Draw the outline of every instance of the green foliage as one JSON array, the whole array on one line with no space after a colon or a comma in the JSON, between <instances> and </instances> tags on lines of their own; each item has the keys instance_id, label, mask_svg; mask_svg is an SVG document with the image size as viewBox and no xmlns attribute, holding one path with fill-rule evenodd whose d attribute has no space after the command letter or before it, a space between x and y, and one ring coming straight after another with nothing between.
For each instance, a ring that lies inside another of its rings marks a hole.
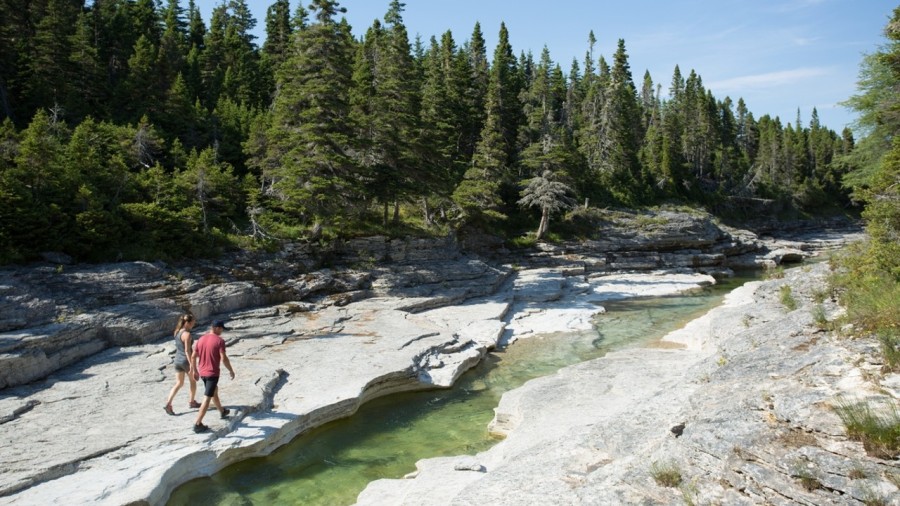
<instances>
[{"instance_id":1,"label":"green foliage","mask_svg":"<svg viewBox=\"0 0 900 506\"><path fill-rule=\"evenodd\" d=\"M672 462L666 462L654 461L650 467L650 473L653 478L659 485L667 487L678 487L682 482L682 473L676 464Z\"/></svg>"},{"instance_id":2,"label":"green foliage","mask_svg":"<svg viewBox=\"0 0 900 506\"><path fill-rule=\"evenodd\" d=\"M891 150L886 155L874 174L869 188L860 193L868 201L862 217L866 220L866 229L872 240L868 253L872 255L876 268L893 277L895 281L900 281L900 137L896 137Z\"/></svg>"},{"instance_id":3,"label":"green foliage","mask_svg":"<svg viewBox=\"0 0 900 506\"><path fill-rule=\"evenodd\" d=\"M844 424L850 439L862 442L867 454L874 457L884 459L893 459L900 450L900 413L895 401L891 401L885 406L878 407L866 402L858 402L854 403L840 399L834 407L834 409Z\"/></svg>"},{"instance_id":4,"label":"green foliage","mask_svg":"<svg viewBox=\"0 0 900 506\"><path fill-rule=\"evenodd\" d=\"M781 303L788 311L794 311L797 307L797 302L792 293L792 288L788 285L782 285L779 290L779 299Z\"/></svg>"},{"instance_id":5,"label":"green foliage","mask_svg":"<svg viewBox=\"0 0 900 506\"><path fill-rule=\"evenodd\" d=\"M872 253L872 249L877 248L875 241L868 241L854 245L842 254L833 258L834 272L830 280L830 284L847 310L844 319L852 324L859 332L872 334L879 342L884 360L889 369L897 370L900 366L900 308L897 303L900 298L900 284L895 276L884 271L882 267L883 263L880 256Z\"/></svg>"},{"instance_id":6,"label":"green foliage","mask_svg":"<svg viewBox=\"0 0 900 506\"><path fill-rule=\"evenodd\" d=\"M813 308L811 313L815 324L819 329L826 329L830 326L830 322L829 322L825 313L824 307L820 304L816 304Z\"/></svg>"},{"instance_id":7,"label":"green foliage","mask_svg":"<svg viewBox=\"0 0 900 506\"><path fill-rule=\"evenodd\" d=\"M877 246L872 251L882 268L896 275L896 169L890 164L875 172L898 127L895 116L882 114L896 104L898 34L890 24L885 50L866 58L862 93L850 101L874 134L856 145L849 129L838 135L819 124L815 110L808 125L761 116L758 122L742 101L717 100L694 71L684 78L676 66L666 98L647 72L635 87L623 39L619 41L610 63L595 54L593 35L583 66L574 63L566 75L545 48L536 62L530 54L517 59L504 23L490 63L479 23L466 41L456 41L450 31L412 48L402 18L404 5L396 0L360 41L353 37L336 0L314 0L291 15L288 1L276 0L266 13L266 40L260 48L252 34L256 23L245 0L233 0L214 7L208 27L193 2L185 12L176 1L92 2L81 7L61 0L52 0L43 8L11 8L0 17L0 77L4 95L0 115L0 263L29 260L41 251L60 250L84 261L174 255L167 232L148 233L147 227L162 226L211 245L227 240L271 246L282 238L316 240L375 231L386 234L440 232L473 225L512 238L537 225L539 237L546 237L549 217L576 202L585 204L553 227L557 237L590 237L590 206L648 206L668 199L740 212L762 197L808 210L848 202L842 180L870 204L868 215ZM549 170L558 184L529 185L522 195L522 181L537 184Z\"/></svg>"}]
</instances>

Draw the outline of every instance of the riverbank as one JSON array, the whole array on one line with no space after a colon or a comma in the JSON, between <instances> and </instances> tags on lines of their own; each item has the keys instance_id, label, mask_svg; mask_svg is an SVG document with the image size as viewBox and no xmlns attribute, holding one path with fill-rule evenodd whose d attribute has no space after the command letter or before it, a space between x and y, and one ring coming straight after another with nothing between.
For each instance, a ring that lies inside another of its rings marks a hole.
<instances>
[{"instance_id":1,"label":"riverbank","mask_svg":"<svg viewBox=\"0 0 900 506\"><path fill-rule=\"evenodd\" d=\"M605 299L671 293L714 282L711 274L726 275L730 265L773 265L808 253L815 244L838 245L855 235L829 232L809 241L761 241L742 232L726 232L693 215L653 221L656 228L625 238L613 253L586 246L545 248L523 257L517 267L468 255L443 243L370 241L347 246L367 268L309 270L307 254L287 250L272 258L249 255L218 265L171 266L142 263L90 266L52 265L0 272L0 329L0 381L0 447L0 501L13 504L82 503L101 504L164 503L175 486L244 459L265 454L310 429L352 414L366 400L396 392L449 386L493 347L545 330L586 328ZM188 409L185 390L175 399L176 416L167 416L161 407L174 379L172 364L174 345L164 336L182 308L189 308L199 320L198 335L213 318L226 317L232 330L225 334L237 377L220 385L223 402L233 411L230 420L219 420L213 411L205 420L215 432L197 436L190 430L196 411Z\"/></svg>"},{"instance_id":2,"label":"riverbank","mask_svg":"<svg viewBox=\"0 0 900 506\"><path fill-rule=\"evenodd\" d=\"M62 501L81 504L163 503L176 486L196 477L208 475L234 462L267 453L301 433L335 419L351 415L365 400L394 392L448 385L502 339L513 339L537 331L542 324L560 328L585 328L613 286L617 297L672 293L715 282L710 276L691 273L661 273L602 276L587 281L566 276L553 268L520 271L497 294L458 305L411 313L395 308L412 302L407 298L381 297L289 315L270 307L232 314L226 336L237 377L220 385L222 402L234 411L231 420L219 420L214 411L204 420L214 429L212 435L195 435L191 431L195 410L186 409L187 395L182 391L176 400L174 418L161 409L174 377L170 342L109 350L75 368L68 368L37 384L7 390L2 402L24 405L17 415L0 426L4 443L2 485L21 489L2 498L10 504L45 504Z\"/></svg>"},{"instance_id":3,"label":"riverbank","mask_svg":"<svg viewBox=\"0 0 900 506\"><path fill-rule=\"evenodd\" d=\"M407 479L374 481L359 495L358 505L467 504L518 505L527 504L900 504L898 461L868 456L861 443L850 440L833 407L841 400L900 398L900 375L882 372L875 343L848 339L822 327L820 314L831 321L841 312L825 291L827 263L788 269L783 279L750 283L728 295L724 304L663 339L673 345L623 350L532 381L503 397L490 428L506 439L478 455L422 460ZM678 474L681 486L663 486L655 478L661 468ZM797 308L784 307L783 292L792 296Z\"/></svg>"}]
</instances>

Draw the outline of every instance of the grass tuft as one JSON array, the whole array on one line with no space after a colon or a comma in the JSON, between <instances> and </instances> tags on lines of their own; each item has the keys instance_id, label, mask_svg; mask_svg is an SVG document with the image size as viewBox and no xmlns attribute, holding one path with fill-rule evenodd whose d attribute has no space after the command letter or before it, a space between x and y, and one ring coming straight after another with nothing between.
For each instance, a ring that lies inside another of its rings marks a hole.
<instances>
[{"instance_id":1,"label":"grass tuft","mask_svg":"<svg viewBox=\"0 0 900 506\"><path fill-rule=\"evenodd\" d=\"M654 461L651 465L650 470L650 474L659 485L669 487L676 487L680 485L682 481L682 477L681 472L677 466L672 462L664 462Z\"/></svg>"},{"instance_id":2,"label":"grass tuft","mask_svg":"<svg viewBox=\"0 0 900 506\"><path fill-rule=\"evenodd\" d=\"M779 294L780 301L785 308L789 311L794 311L797 307L797 302L792 293L792 288L788 285L784 285L780 287Z\"/></svg>"},{"instance_id":3,"label":"grass tuft","mask_svg":"<svg viewBox=\"0 0 900 506\"><path fill-rule=\"evenodd\" d=\"M900 413L897 408L896 403L892 401L886 408L879 409L866 402L852 403L840 400L834 408L844 424L850 439L862 442L868 456L884 459L893 459L900 451Z\"/></svg>"}]
</instances>

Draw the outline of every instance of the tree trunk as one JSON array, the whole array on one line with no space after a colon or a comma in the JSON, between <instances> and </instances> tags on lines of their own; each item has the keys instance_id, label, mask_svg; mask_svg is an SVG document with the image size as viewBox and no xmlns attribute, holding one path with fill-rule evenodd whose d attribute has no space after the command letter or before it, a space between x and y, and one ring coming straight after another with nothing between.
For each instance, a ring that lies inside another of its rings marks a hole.
<instances>
[{"instance_id":1,"label":"tree trunk","mask_svg":"<svg viewBox=\"0 0 900 506\"><path fill-rule=\"evenodd\" d=\"M394 203L393 222L395 224L399 223L400 219L400 210L399 201L395 201Z\"/></svg>"},{"instance_id":2,"label":"tree trunk","mask_svg":"<svg viewBox=\"0 0 900 506\"><path fill-rule=\"evenodd\" d=\"M424 216L424 222L426 226L431 226L433 223L431 217L431 212L427 198L423 196L422 201Z\"/></svg>"},{"instance_id":3,"label":"tree trunk","mask_svg":"<svg viewBox=\"0 0 900 506\"><path fill-rule=\"evenodd\" d=\"M542 210L542 214L541 219L538 230L536 236L536 240L542 240L543 236L547 231L549 223L549 209L545 207Z\"/></svg>"},{"instance_id":4,"label":"tree trunk","mask_svg":"<svg viewBox=\"0 0 900 506\"><path fill-rule=\"evenodd\" d=\"M389 205L386 199L383 203L383 227L387 227L388 223L389 209Z\"/></svg>"}]
</instances>

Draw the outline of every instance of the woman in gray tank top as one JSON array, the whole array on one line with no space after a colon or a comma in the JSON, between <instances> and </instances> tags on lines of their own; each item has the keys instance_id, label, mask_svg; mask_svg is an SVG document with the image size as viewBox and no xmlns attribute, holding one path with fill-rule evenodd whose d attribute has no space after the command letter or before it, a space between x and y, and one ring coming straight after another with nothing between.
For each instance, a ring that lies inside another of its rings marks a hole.
<instances>
[{"instance_id":1,"label":"woman in gray tank top","mask_svg":"<svg viewBox=\"0 0 900 506\"><path fill-rule=\"evenodd\" d=\"M164 409L170 416L175 414L172 406L172 402L175 396L184 383L185 375L189 378L190 399L189 408L197 408L201 405L195 401L196 389L196 383L192 369L193 340L190 332L196 323L192 314L184 314L179 319L173 334L174 335L176 352L173 362L176 373L176 382L170 391Z\"/></svg>"}]
</instances>

